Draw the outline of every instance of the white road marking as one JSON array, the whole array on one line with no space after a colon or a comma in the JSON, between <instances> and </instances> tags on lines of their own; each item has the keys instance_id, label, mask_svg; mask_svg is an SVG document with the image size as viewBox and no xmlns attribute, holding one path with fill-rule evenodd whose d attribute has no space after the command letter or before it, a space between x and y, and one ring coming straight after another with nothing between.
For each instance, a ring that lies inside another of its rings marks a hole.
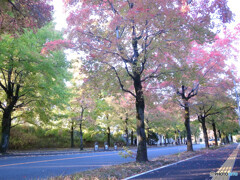
<instances>
[{"instance_id":1,"label":"white road marking","mask_svg":"<svg viewBox=\"0 0 240 180\"><path fill-rule=\"evenodd\" d=\"M182 162L192 159L197 158L195 157L203 156L201 155L196 155L198 156L194 156L190 158L188 158L184 160L179 161L175 163L170 164L165 166L162 166L158 168L156 168L152 170L148 171L138 174L135 175L124 179L125 180L129 180L133 178L138 177L138 176L146 174L157 170L165 168L170 166L175 165Z\"/></svg>"}]
</instances>

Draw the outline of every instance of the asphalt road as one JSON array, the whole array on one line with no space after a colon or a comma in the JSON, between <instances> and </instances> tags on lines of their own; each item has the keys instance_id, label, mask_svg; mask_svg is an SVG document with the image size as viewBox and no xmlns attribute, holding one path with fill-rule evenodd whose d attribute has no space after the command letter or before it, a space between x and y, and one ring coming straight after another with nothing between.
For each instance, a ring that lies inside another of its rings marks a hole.
<instances>
[{"instance_id":1,"label":"asphalt road","mask_svg":"<svg viewBox=\"0 0 240 180\"><path fill-rule=\"evenodd\" d=\"M10 180L33 179L43 179L48 177L72 174L82 171L94 169L99 168L105 166L109 166L128 162L135 161L135 159L129 158L125 159L120 156L117 151L110 151L106 152L100 152L78 153L71 154L53 155L37 156L33 154L32 156L1 157L0 160L0 180ZM186 146L171 146L173 147L148 148L148 158L151 159L163 155L175 154L176 153L186 151ZM205 145L201 144L193 145L195 150L202 148Z\"/></svg>"},{"instance_id":2,"label":"asphalt road","mask_svg":"<svg viewBox=\"0 0 240 180\"><path fill-rule=\"evenodd\" d=\"M222 148L216 150L190 159L186 161L184 161L163 167L157 169L153 171L132 177L126 178L127 180L132 179L163 179L186 180L205 180L212 179L212 176L209 174L217 174L213 179L220 180L228 180L230 177L230 180L236 179L240 180L240 173L236 176L224 176L219 173L220 167L224 168L222 172L226 172L228 169L232 172L239 172L240 167L239 150L239 146L237 149L238 144L233 144L226 147ZM236 161L235 160L236 158L232 156L234 151L236 149L238 159ZM230 165L232 161L232 165L234 165L232 171Z\"/></svg>"}]
</instances>

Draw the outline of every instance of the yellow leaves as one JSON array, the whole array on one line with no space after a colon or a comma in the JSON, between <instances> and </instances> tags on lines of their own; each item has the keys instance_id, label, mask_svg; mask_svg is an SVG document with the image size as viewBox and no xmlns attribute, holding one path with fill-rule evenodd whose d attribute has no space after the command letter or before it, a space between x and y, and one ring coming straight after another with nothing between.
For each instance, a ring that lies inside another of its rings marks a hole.
<instances>
[{"instance_id":1,"label":"yellow leaves","mask_svg":"<svg viewBox=\"0 0 240 180\"><path fill-rule=\"evenodd\" d=\"M182 13L186 13L190 11L189 5L185 4L185 5L181 7L181 11Z\"/></svg>"},{"instance_id":2,"label":"yellow leaves","mask_svg":"<svg viewBox=\"0 0 240 180\"><path fill-rule=\"evenodd\" d=\"M124 146L123 145L123 150L125 151L121 151L118 153L121 157L125 158L129 158L128 157L134 158L134 154L133 151L132 151L128 148Z\"/></svg>"}]
</instances>

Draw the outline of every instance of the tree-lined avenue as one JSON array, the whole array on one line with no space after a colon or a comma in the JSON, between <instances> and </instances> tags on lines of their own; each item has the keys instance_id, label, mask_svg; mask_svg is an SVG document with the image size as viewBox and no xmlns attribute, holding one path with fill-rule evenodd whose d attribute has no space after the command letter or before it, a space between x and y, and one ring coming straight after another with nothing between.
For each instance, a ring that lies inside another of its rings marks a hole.
<instances>
[{"instance_id":1,"label":"tree-lined avenue","mask_svg":"<svg viewBox=\"0 0 240 180\"><path fill-rule=\"evenodd\" d=\"M1 158L0 165L0 180L23 179L30 179L45 178L53 176L58 176L62 175L73 174L81 171L93 169L98 168L105 166L110 166L116 164L118 164L135 161L133 158L129 158L125 159L120 156L117 151L111 152L82 153L72 154L59 155L43 156L39 156L9 157ZM148 154L149 160L159 156L173 154L181 152L186 151L186 146L174 146L172 147L150 148L148 150ZM195 150L202 148L205 145L200 144L198 145L194 145Z\"/></svg>"}]
</instances>

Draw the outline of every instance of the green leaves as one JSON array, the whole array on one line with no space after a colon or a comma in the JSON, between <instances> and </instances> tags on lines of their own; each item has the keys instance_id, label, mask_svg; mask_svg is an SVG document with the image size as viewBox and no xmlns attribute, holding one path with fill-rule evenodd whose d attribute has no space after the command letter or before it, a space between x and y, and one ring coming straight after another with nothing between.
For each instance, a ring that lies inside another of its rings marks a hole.
<instances>
[{"instance_id":1,"label":"green leaves","mask_svg":"<svg viewBox=\"0 0 240 180\"><path fill-rule=\"evenodd\" d=\"M3 104L7 102L7 93L12 99L15 95L18 99L14 106L15 110L23 112L27 110L33 112L33 113L29 115L37 117L35 118L46 122L49 121L50 117L53 113L53 109L57 108L57 106L61 107L62 105L67 103L69 97L69 93L66 87L66 81L71 77L67 70L69 66L69 62L66 61L64 52L59 50L50 52L47 56L42 55L41 51L45 43L51 41L61 38L61 34L53 29L53 26L50 24L34 32L31 30L24 30L23 34L16 37L6 34L1 34L0 49L0 81L8 91L6 92L0 90L0 100ZM18 95L16 88L18 84L20 88ZM25 117L23 118L27 119L29 118Z\"/></svg>"}]
</instances>

